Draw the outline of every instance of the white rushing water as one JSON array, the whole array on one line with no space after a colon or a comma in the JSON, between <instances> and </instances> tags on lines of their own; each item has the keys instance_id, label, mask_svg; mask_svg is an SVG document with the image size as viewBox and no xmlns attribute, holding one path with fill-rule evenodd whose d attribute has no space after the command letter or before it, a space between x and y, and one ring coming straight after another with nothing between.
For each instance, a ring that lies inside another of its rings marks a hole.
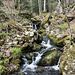
<instances>
[{"instance_id":1,"label":"white rushing water","mask_svg":"<svg viewBox=\"0 0 75 75\"><path fill-rule=\"evenodd\" d=\"M32 22L32 28L36 30L37 30L37 28L36 24L33 24Z\"/></svg>"},{"instance_id":2,"label":"white rushing water","mask_svg":"<svg viewBox=\"0 0 75 75\"><path fill-rule=\"evenodd\" d=\"M23 67L20 71L20 72L24 72L26 74L28 73L25 71L34 71L32 72L36 71L37 66L38 68L37 64L40 60L44 52L49 49L53 47L50 43L50 39L46 36L43 36L43 40L41 44L43 46L41 47L46 47L44 48L43 48L38 52L34 52L38 55L36 57L32 56L32 63L30 65L29 63L25 56L23 56L23 59L25 63L23 66ZM50 66L45 66L45 68L54 69L55 70L59 70L59 63L58 61L58 65Z\"/></svg>"}]
</instances>

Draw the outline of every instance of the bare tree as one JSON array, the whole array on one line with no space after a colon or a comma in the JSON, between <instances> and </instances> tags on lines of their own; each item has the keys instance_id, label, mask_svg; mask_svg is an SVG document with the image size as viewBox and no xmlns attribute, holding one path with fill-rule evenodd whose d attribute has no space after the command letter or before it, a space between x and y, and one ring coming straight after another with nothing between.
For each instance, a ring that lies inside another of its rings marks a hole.
<instances>
[{"instance_id":1,"label":"bare tree","mask_svg":"<svg viewBox=\"0 0 75 75\"><path fill-rule=\"evenodd\" d=\"M20 12L20 0L18 0L18 8Z\"/></svg>"},{"instance_id":2,"label":"bare tree","mask_svg":"<svg viewBox=\"0 0 75 75\"><path fill-rule=\"evenodd\" d=\"M30 0L31 8L31 12L33 12L33 2L34 1Z\"/></svg>"},{"instance_id":3,"label":"bare tree","mask_svg":"<svg viewBox=\"0 0 75 75\"><path fill-rule=\"evenodd\" d=\"M40 15L42 12L42 5L41 0L38 0L39 12Z\"/></svg>"},{"instance_id":4,"label":"bare tree","mask_svg":"<svg viewBox=\"0 0 75 75\"><path fill-rule=\"evenodd\" d=\"M46 0L44 0L44 12L46 12Z\"/></svg>"}]
</instances>

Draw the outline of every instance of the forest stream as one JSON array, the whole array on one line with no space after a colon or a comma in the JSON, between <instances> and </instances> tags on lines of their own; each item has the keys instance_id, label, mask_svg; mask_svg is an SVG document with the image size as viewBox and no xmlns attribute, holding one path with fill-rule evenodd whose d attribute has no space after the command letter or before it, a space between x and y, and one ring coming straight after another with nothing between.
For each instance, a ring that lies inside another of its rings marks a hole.
<instances>
[{"instance_id":1,"label":"forest stream","mask_svg":"<svg viewBox=\"0 0 75 75\"><path fill-rule=\"evenodd\" d=\"M75 75L75 0L0 0L0 75Z\"/></svg>"},{"instance_id":2,"label":"forest stream","mask_svg":"<svg viewBox=\"0 0 75 75\"><path fill-rule=\"evenodd\" d=\"M42 58L43 55L46 51L55 47L52 43L51 45L51 42L48 36L43 36L43 41L42 39L41 45L43 48L37 52L31 52L27 54L31 54L29 55L32 56L31 62L29 62L29 61L26 57L26 53L23 53L22 59L22 63L20 68L19 69L18 73L24 73L26 75L59 75L59 65L60 57L62 53L61 51L59 57L57 53L57 58L56 59L57 63L52 66L42 66L38 65L38 63ZM51 50L51 53L55 51L54 49L52 52ZM56 47L57 49L59 48L57 47ZM39 70L40 70L40 71L39 72Z\"/></svg>"}]
</instances>

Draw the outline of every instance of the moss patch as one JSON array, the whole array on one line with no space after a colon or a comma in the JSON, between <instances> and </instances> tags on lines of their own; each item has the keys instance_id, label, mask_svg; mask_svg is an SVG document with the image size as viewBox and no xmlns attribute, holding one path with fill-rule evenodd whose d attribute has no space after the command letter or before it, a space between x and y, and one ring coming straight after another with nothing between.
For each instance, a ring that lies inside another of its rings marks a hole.
<instances>
[{"instance_id":1,"label":"moss patch","mask_svg":"<svg viewBox=\"0 0 75 75\"><path fill-rule=\"evenodd\" d=\"M17 65L21 62L20 59L12 59L11 62L12 63L16 65Z\"/></svg>"},{"instance_id":2,"label":"moss patch","mask_svg":"<svg viewBox=\"0 0 75 75\"><path fill-rule=\"evenodd\" d=\"M47 14L45 19L43 20L42 25L44 25L47 21L50 15L51 14Z\"/></svg>"},{"instance_id":3,"label":"moss patch","mask_svg":"<svg viewBox=\"0 0 75 75\"><path fill-rule=\"evenodd\" d=\"M68 24L61 24L61 25L56 27L56 28L63 29L67 29L68 28Z\"/></svg>"},{"instance_id":4,"label":"moss patch","mask_svg":"<svg viewBox=\"0 0 75 75\"><path fill-rule=\"evenodd\" d=\"M59 39L57 39L57 38L50 35L48 35L50 39L51 39L53 43L59 46L61 46L65 45L64 41L67 40L69 40L70 37L66 35L64 38L64 36Z\"/></svg>"}]
</instances>

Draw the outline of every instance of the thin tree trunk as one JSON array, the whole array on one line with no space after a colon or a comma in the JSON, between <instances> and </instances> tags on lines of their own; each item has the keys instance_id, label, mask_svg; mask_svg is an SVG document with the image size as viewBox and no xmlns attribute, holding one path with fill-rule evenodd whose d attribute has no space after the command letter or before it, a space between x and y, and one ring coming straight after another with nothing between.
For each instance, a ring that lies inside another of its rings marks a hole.
<instances>
[{"instance_id":1,"label":"thin tree trunk","mask_svg":"<svg viewBox=\"0 0 75 75\"><path fill-rule=\"evenodd\" d=\"M18 0L18 9L20 12L20 0Z\"/></svg>"},{"instance_id":2,"label":"thin tree trunk","mask_svg":"<svg viewBox=\"0 0 75 75\"><path fill-rule=\"evenodd\" d=\"M31 0L31 12L33 12L33 1Z\"/></svg>"},{"instance_id":3,"label":"thin tree trunk","mask_svg":"<svg viewBox=\"0 0 75 75\"><path fill-rule=\"evenodd\" d=\"M46 0L44 0L44 12L46 12Z\"/></svg>"},{"instance_id":4,"label":"thin tree trunk","mask_svg":"<svg viewBox=\"0 0 75 75\"><path fill-rule=\"evenodd\" d=\"M42 7L41 0L38 0L39 12L40 15L42 12Z\"/></svg>"}]
</instances>

